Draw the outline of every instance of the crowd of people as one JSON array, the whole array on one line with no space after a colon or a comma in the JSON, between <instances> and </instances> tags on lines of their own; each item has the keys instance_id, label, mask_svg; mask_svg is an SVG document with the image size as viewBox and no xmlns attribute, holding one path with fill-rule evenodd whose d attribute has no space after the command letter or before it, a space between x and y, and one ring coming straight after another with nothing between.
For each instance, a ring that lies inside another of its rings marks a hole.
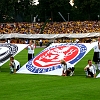
<instances>
[{"instance_id":1,"label":"crowd of people","mask_svg":"<svg viewBox=\"0 0 100 100\"><path fill-rule=\"evenodd\" d=\"M68 22L48 22L47 21L46 26L44 22L38 23L40 22L32 23L23 22L21 23L0 23L0 33L3 34L17 33L26 34L39 34L43 28L42 34L43 33L44 34L67 34L71 33L69 34L77 33L75 34L80 33L87 33L100 32L100 21L70 21Z\"/></svg>"}]
</instances>

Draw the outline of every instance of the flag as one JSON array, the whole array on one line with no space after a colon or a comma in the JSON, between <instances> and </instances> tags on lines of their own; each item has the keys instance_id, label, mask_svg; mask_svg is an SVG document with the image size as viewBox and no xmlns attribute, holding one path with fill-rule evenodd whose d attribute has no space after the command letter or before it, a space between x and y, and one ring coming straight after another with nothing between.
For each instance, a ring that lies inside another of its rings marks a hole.
<instances>
[{"instance_id":1,"label":"flag","mask_svg":"<svg viewBox=\"0 0 100 100\"><path fill-rule=\"evenodd\" d=\"M24 49L27 45L28 44L18 44L4 43L0 43L0 66L1 66L8 61L10 56L14 56Z\"/></svg>"},{"instance_id":2,"label":"flag","mask_svg":"<svg viewBox=\"0 0 100 100\"><path fill-rule=\"evenodd\" d=\"M61 59L63 59L67 62L68 62L73 65L74 65L82 59L90 50L94 47L95 43L53 43L48 47L46 48L41 52L34 58L29 61L20 69L19 68L19 72L18 70L17 73L36 74L40 74L55 75L61 75L62 73L62 68L60 62Z\"/></svg>"}]
</instances>

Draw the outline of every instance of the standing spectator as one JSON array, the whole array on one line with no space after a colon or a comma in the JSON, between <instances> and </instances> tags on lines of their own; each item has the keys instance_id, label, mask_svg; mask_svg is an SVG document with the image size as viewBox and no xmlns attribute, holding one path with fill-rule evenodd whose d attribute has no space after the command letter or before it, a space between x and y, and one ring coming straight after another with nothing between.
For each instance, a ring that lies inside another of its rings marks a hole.
<instances>
[{"instance_id":1,"label":"standing spectator","mask_svg":"<svg viewBox=\"0 0 100 100\"><path fill-rule=\"evenodd\" d=\"M96 69L95 65L92 64L92 60L88 60L88 64L84 69L85 72L86 70L86 76L88 77L92 77L96 78Z\"/></svg>"},{"instance_id":2,"label":"standing spectator","mask_svg":"<svg viewBox=\"0 0 100 100\"><path fill-rule=\"evenodd\" d=\"M28 44L28 40L29 39L25 40L25 44Z\"/></svg>"},{"instance_id":3,"label":"standing spectator","mask_svg":"<svg viewBox=\"0 0 100 100\"><path fill-rule=\"evenodd\" d=\"M10 57L10 64L9 62L10 69L10 73L16 73L16 71L18 71L20 67L20 63L16 60L15 61L14 57Z\"/></svg>"},{"instance_id":4,"label":"standing spectator","mask_svg":"<svg viewBox=\"0 0 100 100\"><path fill-rule=\"evenodd\" d=\"M98 41L96 45L94 47L94 51L93 60L97 66L97 67L100 72L100 37L98 37Z\"/></svg>"},{"instance_id":5,"label":"standing spectator","mask_svg":"<svg viewBox=\"0 0 100 100\"><path fill-rule=\"evenodd\" d=\"M29 42L29 44L26 48L28 51L28 61L32 59L33 57L34 59L34 43L31 39Z\"/></svg>"},{"instance_id":6,"label":"standing spectator","mask_svg":"<svg viewBox=\"0 0 100 100\"><path fill-rule=\"evenodd\" d=\"M10 43L10 39L6 40L9 42L7 43Z\"/></svg>"},{"instance_id":7,"label":"standing spectator","mask_svg":"<svg viewBox=\"0 0 100 100\"><path fill-rule=\"evenodd\" d=\"M40 47L42 47L43 41L42 43L42 39L40 39L39 43L40 41Z\"/></svg>"}]
</instances>

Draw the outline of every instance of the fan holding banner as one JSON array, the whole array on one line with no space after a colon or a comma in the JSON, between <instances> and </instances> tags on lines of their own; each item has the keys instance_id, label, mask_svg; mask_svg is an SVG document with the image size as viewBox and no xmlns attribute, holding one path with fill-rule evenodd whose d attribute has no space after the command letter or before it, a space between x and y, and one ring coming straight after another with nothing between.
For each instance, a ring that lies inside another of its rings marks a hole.
<instances>
[{"instance_id":1,"label":"fan holding banner","mask_svg":"<svg viewBox=\"0 0 100 100\"><path fill-rule=\"evenodd\" d=\"M31 39L29 42L29 44L26 48L28 51L28 61L32 59L33 57L34 59L34 43Z\"/></svg>"},{"instance_id":2,"label":"fan holding banner","mask_svg":"<svg viewBox=\"0 0 100 100\"><path fill-rule=\"evenodd\" d=\"M90 50L94 47L95 43L90 43L92 44L88 43L52 43L52 44L39 53L38 55L29 61L23 66L22 67L21 69L17 71L17 73L21 73L34 74L41 74L56 75L60 75L61 77L62 73L62 67L60 61L62 59L63 59L67 62L75 66L75 64L81 60Z\"/></svg>"},{"instance_id":3,"label":"fan holding banner","mask_svg":"<svg viewBox=\"0 0 100 100\"><path fill-rule=\"evenodd\" d=\"M98 37L98 41L96 45L94 47L94 51L93 60L97 66L97 67L100 73L100 37Z\"/></svg>"}]
</instances>

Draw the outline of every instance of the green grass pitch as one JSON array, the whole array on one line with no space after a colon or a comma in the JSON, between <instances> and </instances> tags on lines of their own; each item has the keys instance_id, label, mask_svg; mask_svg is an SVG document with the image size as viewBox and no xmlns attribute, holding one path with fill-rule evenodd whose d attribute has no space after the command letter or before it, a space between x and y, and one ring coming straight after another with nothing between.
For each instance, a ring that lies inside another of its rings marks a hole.
<instances>
[{"instance_id":1,"label":"green grass pitch","mask_svg":"<svg viewBox=\"0 0 100 100\"><path fill-rule=\"evenodd\" d=\"M40 75L18 74L10 74L9 71L9 61L6 63L1 67L0 78L0 100L100 100L100 79L88 78L85 77L85 74L83 68L87 65L87 61L88 59L92 59L93 54L93 50L91 50L82 60L75 65L75 75L71 77L70 76L66 77L60 76L44 75ZM27 61L27 50L24 50L14 57L18 60L21 62L21 65L25 64ZM35 51L35 55L36 55L44 48L36 48Z\"/></svg>"}]
</instances>

